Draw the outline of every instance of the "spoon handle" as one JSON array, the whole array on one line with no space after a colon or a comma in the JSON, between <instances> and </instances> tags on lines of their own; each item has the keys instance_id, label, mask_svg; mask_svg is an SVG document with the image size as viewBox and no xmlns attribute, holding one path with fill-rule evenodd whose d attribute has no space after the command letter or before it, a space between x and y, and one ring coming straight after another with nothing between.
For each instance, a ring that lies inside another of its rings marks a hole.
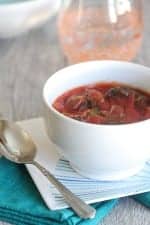
<instances>
[{"instance_id":1,"label":"spoon handle","mask_svg":"<svg viewBox=\"0 0 150 225\"><path fill-rule=\"evenodd\" d=\"M60 182L48 171L42 166L37 162L35 161L31 163L38 168L42 173L44 176L48 178L48 179L55 187L63 196L65 200L68 204L76 213L79 217L86 219L90 218L94 218L95 216L96 210L92 207L87 204L78 197L76 196L69 190Z\"/></svg>"}]
</instances>

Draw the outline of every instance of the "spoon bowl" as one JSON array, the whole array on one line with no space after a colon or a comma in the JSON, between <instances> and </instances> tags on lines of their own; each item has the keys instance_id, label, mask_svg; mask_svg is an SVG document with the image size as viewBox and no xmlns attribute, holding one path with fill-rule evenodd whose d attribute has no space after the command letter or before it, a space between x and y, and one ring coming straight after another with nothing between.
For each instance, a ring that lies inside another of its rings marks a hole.
<instances>
[{"instance_id":1,"label":"spoon bowl","mask_svg":"<svg viewBox=\"0 0 150 225\"><path fill-rule=\"evenodd\" d=\"M17 125L12 122L8 122L7 120L0 120L0 133L1 147L1 151L3 151L3 152L8 159L17 163L31 163L34 159L36 155L36 147L33 141L27 132L26 132Z\"/></svg>"}]
</instances>

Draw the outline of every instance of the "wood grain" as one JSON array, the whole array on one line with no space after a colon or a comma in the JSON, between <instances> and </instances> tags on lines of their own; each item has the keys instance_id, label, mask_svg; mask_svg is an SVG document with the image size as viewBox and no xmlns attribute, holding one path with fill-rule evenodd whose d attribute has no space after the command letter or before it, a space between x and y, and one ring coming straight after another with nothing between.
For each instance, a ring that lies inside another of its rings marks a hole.
<instances>
[{"instance_id":1,"label":"wood grain","mask_svg":"<svg viewBox=\"0 0 150 225\"><path fill-rule=\"evenodd\" d=\"M14 39L4 40L0 40L0 110L8 119L20 120L43 115L42 90L43 85L47 78L54 72L65 65L65 61L58 44L55 26L55 19L49 22L41 28L30 32ZM130 198L126 198L121 200L117 207L112 211L110 215L105 218L102 225L150 225L150 211ZM136 61L144 65L150 66L150 28L149 24L150 18L150 0L145 0L144 16L145 22L145 34L143 44ZM0 225L6 225L6 223L0 222Z\"/></svg>"}]
</instances>

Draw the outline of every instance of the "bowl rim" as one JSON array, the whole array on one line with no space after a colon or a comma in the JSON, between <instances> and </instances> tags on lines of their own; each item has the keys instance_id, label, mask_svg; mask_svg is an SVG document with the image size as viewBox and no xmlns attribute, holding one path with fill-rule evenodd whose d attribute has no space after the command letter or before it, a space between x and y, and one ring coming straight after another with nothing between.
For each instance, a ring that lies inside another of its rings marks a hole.
<instances>
[{"instance_id":1,"label":"bowl rim","mask_svg":"<svg viewBox=\"0 0 150 225\"><path fill-rule=\"evenodd\" d=\"M51 76L48 78L44 85L43 90L43 96L44 102L47 108L53 112L56 116L67 122L68 122L82 126L97 128L102 127L116 128L121 127L126 127L130 125L135 126L141 125L146 123L149 122L150 122L150 119L148 119L136 122L131 123L117 124L97 124L80 121L74 119L66 116L55 109L52 105L53 104L48 104L46 97L46 91L49 81L53 77L58 76L58 72L59 73L68 69L74 68L74 67L82 65L98 63L106 63L121 64L138 67L141 69L143 68L144 69L149 70L149 74L150 72L150 68L143 65L142 65L135 63L123 61L107 60L98 60L94 61L89 61L83 62L65 67L57 71Z\"/></svg>"}]
</instances>

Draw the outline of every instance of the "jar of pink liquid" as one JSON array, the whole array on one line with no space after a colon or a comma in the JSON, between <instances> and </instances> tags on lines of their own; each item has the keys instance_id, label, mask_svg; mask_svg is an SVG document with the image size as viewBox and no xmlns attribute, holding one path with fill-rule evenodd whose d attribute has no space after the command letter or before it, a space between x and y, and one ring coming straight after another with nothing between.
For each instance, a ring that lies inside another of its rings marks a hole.
<instances>
[{"instance_id":1,"label":"jar of pink liquid","mask_svg":"<svg viewBox=\"0 0 150 225\"><path fill-rule=\"evenodd\" d=\"M141 45L143 29L142 10L142 0L71 0L66 2L64 9L60 12L58 20L58 29L59 39L64 53L70 63L76 63L84 61L93 60L103 60L107 59L114 60L124 60L129 61L134 59Z\"/></svg>"}]
</instances>

